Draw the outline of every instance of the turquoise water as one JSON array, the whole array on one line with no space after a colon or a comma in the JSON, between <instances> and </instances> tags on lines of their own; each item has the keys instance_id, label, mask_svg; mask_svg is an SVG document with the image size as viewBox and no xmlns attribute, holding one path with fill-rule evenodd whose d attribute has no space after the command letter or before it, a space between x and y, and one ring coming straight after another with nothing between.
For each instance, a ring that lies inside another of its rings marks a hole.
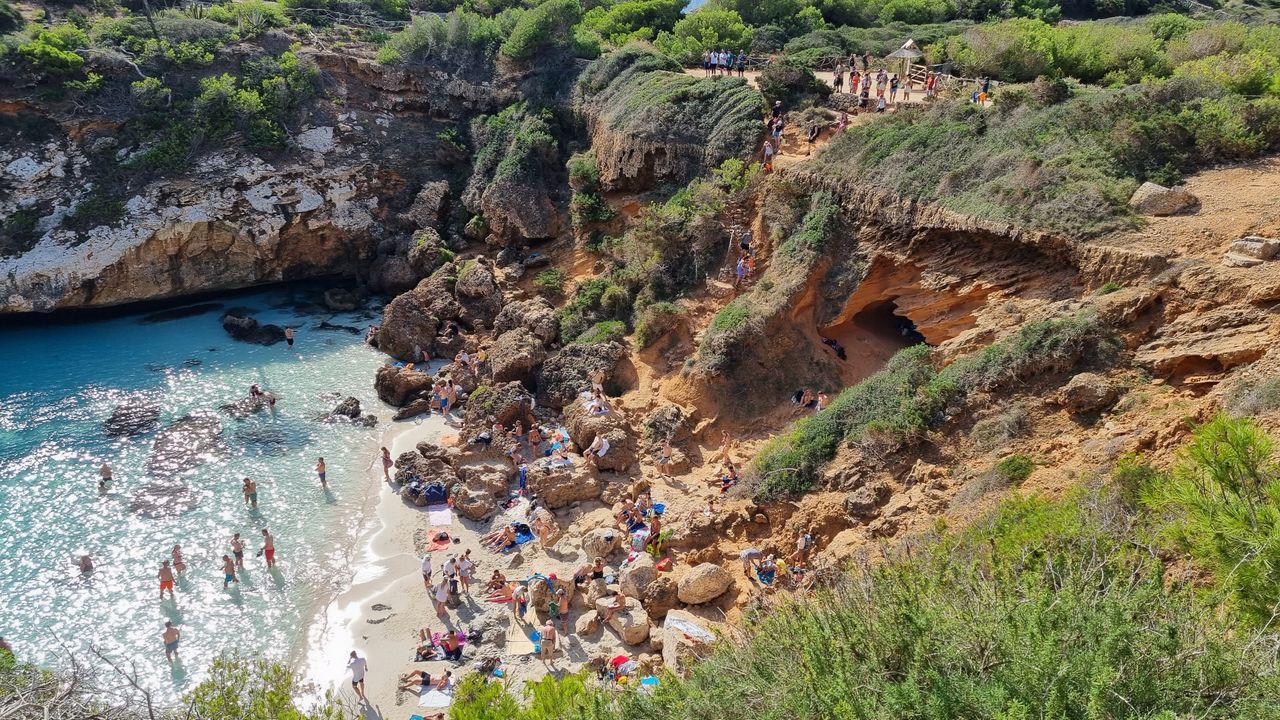
<instances>
[{"instance_id":1,"label":"turquoise water","mask_svg":"<svg viewBox=\"0 0 1280 720\"><path fill-rule=\"evenodd\" d=\"M365 412L382 413L371 383L382 357L363 343L363 331L374 318L373 310L334 315L315 305L315 289L288 287L213 302L223 305L192 317L147 322L142 314L78 322L0 325L0 538L0 632L24 659L53 663L60 643L83 655L92 644L114 658L135 661L145 682L167 701L198 683L214 654L236 648L293 660L301 653L306 624L352 577L346 563L378 485L370 473L379 430L316 420L338 402L337 393L359 397ZM158 432L188 413L214 414L222 428L215 444L199 446L202 455L187 457L188 438L177 442L174 474L149 461ZM265 347L233 341L218 323L225 307L250 307L259 321L297 326L297 344ZM158 428L130 437L109 437L103 426L119 403L147 403L160 408ZM162 498L156 514L134 505L139 491L156 481L185 484L196 506L183 512ZM174 543L182 544L188 568L174 602L159 601L156 573ZM276 408L237 421L218 407L243 398L253 382L279 396ZM240 585L229 592L222 587L221 560L233 532L240 532L249 546ZM164 656L160 634L165 620L173 620L183 632L179 664L171 668ZM276 535L278 571L270 574L256 554L264 526ZM244 507L239 480L247 475L259 483L258 511ZM105 494L96 487L101 462L112 465L115 481ZM322 491L313 469L318 455L327 460L329 492ZM83 578L73 561L87 552L97 569ZM359 334L316 327L323 322L360 329Z\"/></svg>"}]
</instances>

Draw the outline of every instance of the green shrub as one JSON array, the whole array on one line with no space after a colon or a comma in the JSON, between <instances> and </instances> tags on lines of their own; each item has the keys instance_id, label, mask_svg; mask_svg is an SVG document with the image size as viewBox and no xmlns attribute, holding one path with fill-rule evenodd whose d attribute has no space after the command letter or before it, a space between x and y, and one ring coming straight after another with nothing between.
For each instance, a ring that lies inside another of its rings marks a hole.
<instances>
[{"instance_id":1,"label":"green shrub","mask_svg":"<svg viewBox=\"0 0 1280 720\"><path fill-rule=\"evenodd\" d=\"M567 277L567 275L563 269L557 267L553 267L540 272L535 278L534 282L545 294L555 297L563 295L564 287Z\"/></svg>"},{"instance_id":2,"label":"green shrub","mask_svg":"<svg viewBox=\"0 0 1280 720\"><path fill-rule=\"evenodd\" d=\"M587 330L570 341L574 344L590 344L610 342L623 340L628 332L624 322L616 320L598 322Z\"/></svg>"},{"instance_id":3,"label":"green shrub","mask_svg":"<svg viewBox=\"0 0 1280 720\"><path fill-rule=\"evenodd\" d=\"M630 313L630 298L625 289L604 278L592 278L579 283L570 302L560 312L561 337L571 341L589 330L594 325L610 320L620 320Z\"/></svg>"},{"instance_id":4,"label":"green shrub","mask_svg":"<svg viewBox=\"0 0 1280 720\"><path fill-rule=\"evenodd\" d=\"M1110 294L1120 290L1124 287L1115 281L1106 281L1095 293L1100 296Z\"/></svg>"},{"instance_id":5,"label":"green shrub","mask_svg":"<svg viewBox=\"0 0 1280 720\"><path fill-rule=\"evenodd\" d=\"M820 252L827 241L841 228L841 211L835 198L829 191L819 191L810 196L810 206L804 217L798 230L789 237L782 245L783 252L787 254L795 254L802 251Z\"/></svg>"},{"instance_id":6,"label":"green shrub","mask_svg":"<svg viewBox=\"0 0 1280 720\"><path fill-rule=\"evenodd\" d=\"M1118 497L1129 507L1137 507L1145 494L1153 490L1162 479L1161 473L1149 464L1144 457L1137 453L1126 453L1118 458L1110 473L1111 481L1115 485Z\"/></svg>"},{"instance_id":7,"label":"green shrub","mask_svg":"<svg viewBox=\"0 0 1280 720\"><path fill-rule=\"evenodd\" d=\"M107 189L96 189L77 202L63 221L63 226L69 229L81 232L97 227L114 225L122 219L125 211L124 201L118 194Z\"/></svg>"},{"instance_id":8,"label":"green shrub","mask_svg":"<svg viewBox=\"0 0 1280 720\"><path fill-rule=\"evenodd\" d=\"M1220 162L1256 156L1280 145L1280 120L1265 99L1217 98L1221 89L1186 79L1171 79L1114 90L1091 90L1046 107L1021 106L1009 112L984 112L966 102L941 101L919 112L905 112L853 127L827 144L810 163L811 171L852 181L866 181L902 196L932 201L955 211L1082 238L1136 226L1137 221L1127 203L1138 182L1149 179L1159 182L1176 181L1181 173ZM1067 211L1089 206L1089 214Z\"/></svg>"},{"instance_id":9,"label":"green shrub","mask_svg":"<svg viewBox=\"0 0 1280 720\"><path fill-rule=\"evenodd\" d=\"M758 86L768 105L772 106L776 102L781 101L784 108L788 110L810 106L824 101L832 92L831 87L816 78L812 71L800 64L786 60L768 65L761 73L757 80Z\"/></svg>"},{"instance_id":10,"label":"green shrub","mask_svg":"<svg viewBox=\"0 0 1280 720\"><path fill-rule=\"evenodd\" d=\"M1028 478L1034 470L1035 464L1031 458L1025 455L1015 454L1002 459L996 465L994 470L1007 484L1016 485Z\"/></svg>"},{"instance_id":11,"label":"green shrub","mask_svg":"<svg viewBox=\"0 0 1280 720\"><path fill-rule=\"evenodd\" d=\"M22 29L26 25L26 20L18 9L8 0L0 0L0 35L17 31Z\"/></svg>"},{"instance_id":12,"label":"green shrub","mask_svg":"<svg viewBox=\"0 0 1280 720\"><path fill-rule=\"evenodd\" d=\"M941 370L935 370L929 360L930 349L922 344L899 352L880 371L841 392L826 410L795 424L787 434L777 436L760 450L751 468L757 496L767 498L802 492L812 488L823 464L832 458L840 441L862 441L871 435L895 443L914 442L928 429L945 423L948 407L961 406L972 392L993 390L1009 381L1071 369L1086 352L1097 362L1109 358L1112 343L1092 318L1079 317L1032 323L980 351L959 357Z\"/></svg>"},{"instance_id":13,"label":"green shrub","mask_svg":"<svg viewBox=\"0 0 1280 720\"><path fill-rule=\"evenodd\" d=\"M713 173L717 183L723 190L731 195L739 194L747 188L755 178L761 168L760 164L753 162L749 163L738 158L730 158L723 161L720 166L714 169Z\"/></svg>"},{"instance_id":14,"label":"green shrub","mask_svg":"<svg viewBox=\"0 0 1280 720\"><path fill-rule=\"evenodd\" d=\"M577 0L546 0L539 5L521 15L513 30L499 48L504 56L519 60L529 60L537 56L542 58L550 52L562 50L569 46L565 40L573 38L571 30L581 18L582 9Z\"/></svg>"},{"instance_id":15,"label":"green shrub","mask_svg":"<svg viewBox=\"0 0 1280 720\"><path fill-rule=\"evenodd\" d=\"M635 720L780 720L784 718L884 718L1026 720L1033 718L1216 718L1272 717L1280 685L1269 635L1242 632L1216 608L1197 599L1183 584L1167 584L1160 563L1126 532L1126 519L1104 493L1076 492L1058 503L1039 498L1011 501L964 533L906 543L873 562L854 564L846 580L749 614L742 634L723 639L682 678L667 675L653 692L623 692L597 716Z\"/></svg>"},{"instance_id":16,"label":"green shrub","mask_svg":"<svg viewBox=\"0 0 1280 720\"><path fill-rule=\"evenodd\" d=\"M593 150L572 154L567 163L569 184L572 189L579 192L594 193L599 192L599 175L596 158Z\"/></svg>"},{"instance_id":17,"label":"green shrub","mask_svg":"<svg viewBox=\"0 0 1280 720\"><path fill-rule=\"evenodd\" d=\"M1168 520L1167 536L1212 571L1218 588L1246 618L1257 624L1272 624L1276 607L1276 590L1280 585L1280 479L1274 459L1274 441L1251 420L1220 415L1194 430L1192 443L1183 451L1169 481L1148 490L1143 499Z\"/></svg>"},{"instance_id":18,"label":"green shrub","mask_svg":"<svg viewBox=\"0 0 1280 720\"><path fill-rule=\"evenodd\" d=\"M489 64L502 41L506 18L489 18L460 9L454 9L443 17L431 14L415 16L405 28L389 37L378 52L377 61L384 64L396 64L425 61L430 58L439 58L449 62L472 64Z\"/></svg>"},{"instance_id":19,"label":"green shrub","mask_svg":"<svg viewBox=\"0 0 1280 720\"><path fill-rule=\"evenodd\" d=\"M624 0L608 6L603 5L592 8L583 17L581 26L595 33L611 45L619 47L634 40L653 41L657 32L671 30L681 16L685 3L681 0Z\"/></svg>"},{"instance_id":20,"label":"green shrub","mask_svg":"<svg viewBox=\"0 0 1280 720\"><path fill-rule=\"evenodd\" d=\"M645 348L651 345L674 328L685 313L684 309L673 303L663 301L647 305L639 312L639 318L635 324L635 343L641 348Z\"/></svg>"},{"instance_id":21,"label":"green shrub","mask_svg":"<svg viewBox=\"0 0 1280 720\"><path fill-rule=\"evenodd\" d=\"M730 50L736 52L751 48L753 31L738 12L718 8L713 5L708 5L689 14L675 24L670 32L659 32L654 44L659 51L682 64L698 64L705 50Z\"/></svg>"},{"instance_id":22,"label":"green shrub","mask_svg":"<svg viewBox=\"0 0 1280 720\"><path fill-rule=\"evenodd\" d=\"M206 17L212 20L236 27L241 37L252 37L272 28L287 27L290 23L281 4L267 0L234 0L236 1L210 5L205 9Z\"/></svg>"},{"instance_id":23,"label":"green shrub","mask_svg":"<svg viewBox=\"0 0 1280 720\"><path fill-rule=\"evenodd\" d=\"M66 75L78 72L84 66L84 59L74 50L88 47L89 39L82 29L68 23L63 23L47 28L41 28L30 41L19 46L18 51L37 71L57 75Z\"/></svg>"}]
</instances>

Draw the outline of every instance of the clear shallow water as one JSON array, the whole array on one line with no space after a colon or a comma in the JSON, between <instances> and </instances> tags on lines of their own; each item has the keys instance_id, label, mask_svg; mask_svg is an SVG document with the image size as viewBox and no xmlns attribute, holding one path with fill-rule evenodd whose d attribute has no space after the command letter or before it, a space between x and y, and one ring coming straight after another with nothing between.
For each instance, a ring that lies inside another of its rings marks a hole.
<instances>
[{"instance_id":1,"label":"clear shallow water","mask_svg":"<svg viewBox=\"0 0 1280 720\"><path fill-rule=\"evenodd\" d=\"M369 474L380 430L316 421L344 395L359 397L365 412L382 413L371 380L383 357L363 343L363 331L373 319L369 313L332 314L305 302L317 299L315 289L285 288L221 300L222 307L192 317L146 322L143 314L82 322L8 326L0 319L0 539L0 632L23 658L52 664L60 653L58 642L83 655L91 643L117 659L135 659L141 676L163 699L172 700L199 681L214 654L234 648L286 658L298 657L305 639L304 625L351 580L347 560L378 483ZM130 507L137 491L155 480L146 469L158 432L189 413L213 413L220 423L219 445L198 458L183 457L184 481L198 504L187 512L165 517L146 517ZM265 347L233 341L218 323L225 307L250 307L259 321L297 326L297 344ZM109 437L102 426L119 404L147 402L160 408L159 427L132 437ZM182 544L188 569L178 584L177 602L159 601L156 573L174 543ZM277 409L237 420L217 408L246 396L252 382L278 395ZM247 540L246 567L237 590L223 590L220 560L234 531ZM165 619L182 629L181 663L172 669L165 660L160 635ZM256 554L264 525L276 536L278 572L269 574ZM259 510L250 512L241 500L240 479L247 476L259 482ZM98 468L105 460L114 468L114 485L104 494L97 489ZM326 457L330 491L322 492L313 469L317 456ZM97 571L83 579L73 561L83 552L92 555ZM359 328L360 334L316 328L321 321Z\"/></svg>"}]
</instances>

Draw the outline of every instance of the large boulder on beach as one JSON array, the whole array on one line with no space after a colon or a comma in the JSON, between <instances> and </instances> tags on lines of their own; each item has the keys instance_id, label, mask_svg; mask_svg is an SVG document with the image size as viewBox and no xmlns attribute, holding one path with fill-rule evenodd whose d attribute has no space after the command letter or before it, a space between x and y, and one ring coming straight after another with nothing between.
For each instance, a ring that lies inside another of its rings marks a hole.
<instances>
[{"instance_id":1,"label":"large boulder on beach","mask_svg":"<svg viewBox=\"0 0 1280 720\"><path fill-rule=\"evenodd\" d=\"M225 331L233 338L240 341L269 346L285 340L284 328L273 324L259 324L257 320L251 317L228 313L222 317L221 323Z\"/></svg>"},{"instance_id":2,"label":"large boulder on beach","mask_svg":"<svg viewBox=\"0 0 1280 720\"><path fill-rule=\"evenodd\" d=\"M631 597L625 597L626 608L617 610L607 623L610 628L614 630L625 644L632 645L638 645L648 639L650 631L649 617L638 600ZM595 608L603 619L613 601L612 596L596 600Z\"/></svg>"},{"instance_id":3,"label":"large boulder on beach","mask_svg":"<svg viewBox=\"0 0 1280 720\"><path fill-rule=\"evenodd\" d=\"M448 182L441 180L430 182L424 183L409 208L402 214L401 219L412 226L419 228L439 228L446 213L450 191Z\"/></svg>"},{"instance_id":4,"label":"large boulder on beach","mask_svg":"<svg viewBox=\"0 0 1280 720\"><path fill-rule=\"evenodd\" d=\"M215 415L192 413L184 416L160 431L153 442L151 453L146 462L146 471L149 476L163 480L189 472L213 457L222 449L221 433L222 423Z\"/></svg>"},{"instance_id":5,"label":"large boulder on beach","mask_svg":"<svg viewBox=\"0 0 1280 720\"><path fill-rule=\"evenodd\" d=\"M476 372L464 364L450 363L442 368L437 374L437 379L444 380L461 387L464 395L469 395L479 387L480 379Z\"/></svg>"},{"instance_id":6,"label":"large boulder on beach","mask_svg":"<svg viewBox=\"0 0 1280 720\"><path fill-rule=\"evenodd\" d=\"M494 385L485 385L478 388L471 394L464 409L464 420L467 425L475 428L486 429L495 421L508 427L518 419L528 428L532 421L533 398L521 383L513 381Z\"/></svg>"},{"instance_id":7,"label":"large boulder on beach","mask_svg":"<svg viewBox=\"0 0 1280 720\"><path fill-rule=\"evenodd\" d=\"M502 293L498 289L492 267L488 259L482 256L463 263L457 269L457 279L455 285L456 298L462 309L458 319L465 324L477 328L492 324L503 305Z\"/></svg>"},{"instance_id":8,"label":"large boulder on beach","mask_svg":"<svg viewBox=\"0 0 1280 720\"><path fill-rule=\"evenodd\" d=\"M604 488L603 484L590 469L582 465L575 465L567 468L531 468L527 480L528 489L531 494L536 495L544 506L552 509L564 507L576 502L598 499Z\"/></svg>"},{"instance_id":9,"label":"large boulder on beach","mask_svg":"<svg viewBox=\"0 0 1280 720\"><path fill-rule=\"evenodd\" d=\"M538 376L538 399L540 404L555 408L561 408L571 404L582 391L590 390L589 373L599 368L605 372L607 382L619 360L627 354L625 348L617 342L570 344L544 362Z\"/></svg>"},{"instance_id":10,"label":"large boulder on beach","mask_svg":"<svg viewBox=\"0 0 1280 720\"><path fill-rule=\"evenodd\" d=\"M609 586L604 578L596 578L588 581L586 588L586 602L589 607L594 607L597 600L609 596L610 590Z\"/></svg>"},{"instance_id":11,"label":"large boulder on beach","mask_svg":"<svg viewBox=\"0 0 1280 720\"><path fill-rule=\"evenodd\" d=\"M422 396L429 396L433 380L430 374L402 366L387 365L379 368L376 374L374 385L380 400L396 407L406 406L411 400L426 399Z\"/></svg>"},{"instance_id":12,"label":"large boulder on beach","mask_svg":"<svg viewBox=\"0 0 1280 720\"><path fill-rule=\"evenodd\" d=\"M697 659L706 655L715 639L714 634L705 626L705 622L688 611L680 610L672 610L666 615L661 631L663 664L666 669L678 675L685 674Z\"/></svg>"},{"instance_id":13,"label":"large boulder on beach","mask_svg":"<svg viewBox=\"0 0 1280 720\"><path fill-rule=\"evenodd\" d=\"M427 458L414 451L406 451L398 456L394 462L395 471L392 477L394 482L401 485L406 484L415 479L419 479L427 481L437 481L450 485L457 483L458 479L451 466L441 459L437 458Z\"/></svg>"},{"instance_id":14,"label":"large boulder on beach","mask_svg":"<svg viewBox=\"0 0 1280 720\"><path fill-rule=\"evenodd\" d=\"M647 553L642 552L636 555L635 559L622 570L619 580L620 591L625 595L638 600L642 598L648 585L658 578L658 573L654 559Z\"/></svg>"},{"instance_id":15,"label":"large boulder on beach","mask_svg":"<svg viewBox=\"0 0 1280 720\"><path fill-rule=\"evenodd\" d=\"M1132 195L1129 202L1130 206L1144 215L1161 216L1173 215L1189 209L1193 209L1199 205L1199 199L1184 188L1168 188L1152 182L1144 182Z\"/></svg>"},{"instance_id":16,"label":"large boulder on beach","mask_svg":"<svg viewBox=\"0 0 1280 720\"><path fill-rule=\"evenodd\" d=\"M497 508L497 499L494 494L484 489L463 485L458 485L453 488L450 495L455 510L464 517L470 520L479 521L493 514Z\"/></svg>"},{"instance_id":17,"label":"large boulder on beach","mask_svg":"<svg viewBox=\"0 0 1280 720\"><path fill-rule=\"evenodd\" d=\"M665 441L669 440L675 445L685 442L690 438L691 434L690 422L684 411L679 405L668 404L655 409L644 418L642 432L645 450L652 453L656 453L660 451Z\"/></svg>"},{"instance_id":18,"label":"large boulder on beach","mask_svg":"<svg viewBox=\"0 0 1280 720\"><path fill-rule=\"evenodd\" d=\"M117 406L110 417L104 423L104 430L109 437L128 437L151 431L158 425L160 410L158 406L145 403L128 403Z\"/></svg>"},{"instance_id":19,"label":"large boulder on beach","mask_svg":"<svg viewBox=\"0 0 1280 720\"><path fill-rule=\"evenodd\" d=\"M494 495L507 495L509 485L514 476L515 472L509 464L478 464L476 465L464 465L458 468L457 473L460 481L469 487L487 491Z\"/></svg>"},{"instance_id":20,"label":"large boulder on beach","mask_svg":"<svg viewBox=\"0 0 1280 720\"><path fill-rule=\"evenodd\" d=\"M527 300L506 303L494 320L494 332L498 335L517 328L525 329L545 345L555 341L559 333L559 321L555 309L545 298L538 297Z\"/></svg>"},{"instance_id":21,"label":"large boulder on beach","mask_svg":"<svg viewBox=\"0 0 1280 720\"><path fill-rule=\"evenodd\" d=\"M656 620L662 619L671 610L679 606L678 591L678 584L670 576L660 575L645 587L641 601L650 617Z\"/></svg>"},{"instance_id":22,"label":"large boulder on beach","mask_svg":"<svg viewBox=\"0 0 1280 720\"><path fill-rule=\"evenodd\" d=\"M415 362L421 360L420 351L425 350L433 353L437 334L446 320L456 319L462 315L462 307L454 297L449 282L449 274L446 268L419 282L414 288L397 296L385 306L377 337L379 349L401 360Z\"/></svg>"},{"instance_id":23,"label":"large boulder on beach","mask_svg":"<svg viewBox=\"0 0 1280 720\"><path fill-rule=\"evenodd\" d=\"M681 602L692 605L710 602L724 593L733 583L732 576L720 566L710 563L702 563L688 571L678 582L678 597Z\"/></svg>"},{"instance_id":24,"label":"large boulder on beach","mask_svg":"<svg viewBox=\"0 0 1280 720\"><path fill-rule=\"evenodd\" d=\"M553 580L549 576L545 578L535 577L528 584L530 602L533 607L541 612L545 612L555 592L563 589L571 602L576 589L570 578L557 578Z\"/></svg>"},{"instance_id":25,"label":"large boulder on beach","mask_svg":"<svg viewBox=\"0 0 1280 720\"><path fill-rule=\"evenodd\" d=\"M597 557L607 558L620 547L623 532L613 528L596 528L583 535L581 539L581 546L589 561Z\"/></svg>"},{"instance_id":26,"label":"large boulder on beach","mask_svg":"<svg viewBox=\"0 0 1280 720\"><path fill-rule=\"evenodd\" d=\"M330 411L330 415L343 416L352 419L357 419L361 417L361 405L359 400L352 396L347 396L342 400Z\"/></svg>"},{"instance_id":27,"label":"large boulder on beach","mask_svg":"<svg viewBox=\"0 0 1280 720\"><path fill-rule=\"evenodd\" d=\"M529 331L521 327L510 330L502 334L488 349L491 372L494 381L499 382L529 379L547 356L542 342Z\"/></svg>"},{"instance_id":28,"label":"large boulder on beach","mask_svg":"<svg viewBox=\"0 0 1280 720\"><path fill-rule=\"evenodd\" d=\"M602 414L590 414L581 402L575 402L564 409L564 421L570 437L577 446L584 449L590 446L598 434L603 434L611 446L605 456L599 459L598 469L625 472L637 459L634 435L624 415L616 409Z\"/></svg>"}]
</instances>

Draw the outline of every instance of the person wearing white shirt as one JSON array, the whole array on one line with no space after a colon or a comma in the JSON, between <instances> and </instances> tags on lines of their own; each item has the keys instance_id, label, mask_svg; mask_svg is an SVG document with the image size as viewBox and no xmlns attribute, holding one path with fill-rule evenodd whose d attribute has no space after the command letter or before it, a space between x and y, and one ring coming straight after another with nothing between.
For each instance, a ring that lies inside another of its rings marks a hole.
<instances>
[{"instance_id":1,"label":"person wearing white shirt","mask_svg":"<svg viewBox=\"0 0 1280 720\"><path fill-rule=\"evenodd\" d=\"M347 668L351 671L352 677L351 684L361 702L367 702L364 691L365 685L365 676L368 668L366 659L358 656L357 652L354 649L350 654Z\"/></svg>"}]
</instances>

